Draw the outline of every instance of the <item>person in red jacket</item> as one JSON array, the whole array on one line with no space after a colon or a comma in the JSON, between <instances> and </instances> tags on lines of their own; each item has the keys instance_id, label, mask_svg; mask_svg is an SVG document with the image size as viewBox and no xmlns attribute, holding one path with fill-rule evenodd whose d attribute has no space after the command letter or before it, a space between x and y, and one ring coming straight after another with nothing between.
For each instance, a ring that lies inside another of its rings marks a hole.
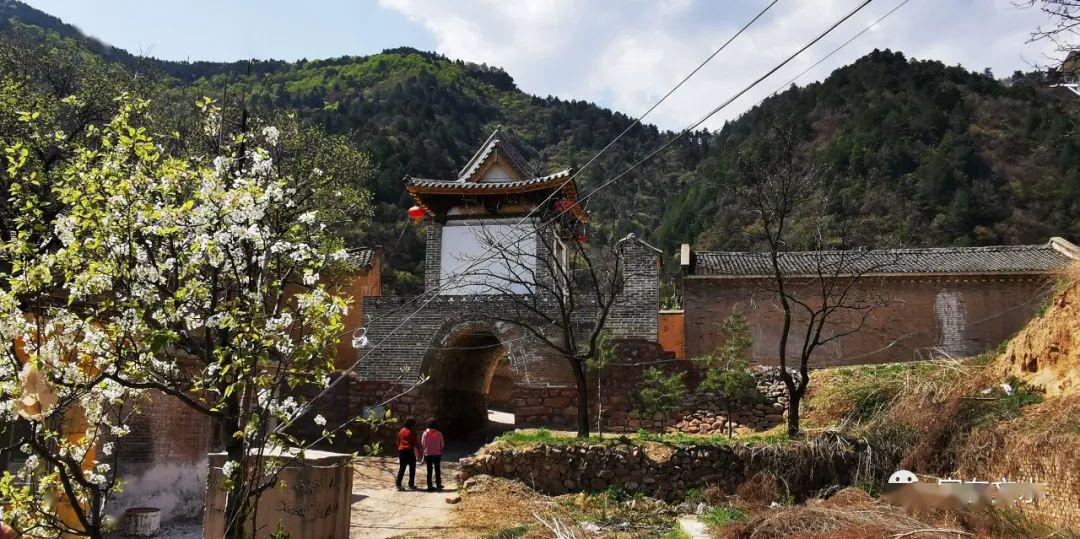
<instances>
[{"instance_id":1,"label":"person in red jacket","mask_svg":"<svg viewBox=\"0 0 1080 539\"><path fill-rule=\"evenodd\" d=\"M408 469L409 475L409 480L408 487L412 490L416 490L415 482L416 460L415 450L417 445L417 438L414 431L415 421L414 417L410 417L405 420L404 425L399 431L397 439L397 448L399 452L399 469L396 479L396 486L398 490L404 490L402 483L406 469Z\"/></svg>"},{"instance_id":2,"label":"person in red jacket","mask_svg":"<svg viewBox=\"0 0 1080 539\"><path fill-rule=\"evenodd\" d=\"M442 491L443 487L441 479L441 456L443 451L444 445L443 435L439 430L438 420L433 418L428 422L428 428L423 432L421 443L423 450L423 459L426 464L427 474L427 491ZM432 482L433 470L435 477L435 483Z\"/></svg>"}]
</instances>

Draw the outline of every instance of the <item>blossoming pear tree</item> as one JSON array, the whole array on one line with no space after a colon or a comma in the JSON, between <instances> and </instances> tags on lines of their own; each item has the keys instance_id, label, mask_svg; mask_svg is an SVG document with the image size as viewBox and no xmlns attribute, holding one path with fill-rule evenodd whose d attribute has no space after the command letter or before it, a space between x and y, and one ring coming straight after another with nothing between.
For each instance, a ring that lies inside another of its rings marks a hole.
<instances>
[{"instance_id":1,"label":"blossoming pear tree","mask_svg":"<svg viewBox=\"0 0 1080 539\"><path fill-rule=\"evenodd\" d=\"M294 421L306 408L296 389L301 384L327 385L333 367L332 352L342 333L347 299L338 296L319 278L348 259L341 243L322 223L318 209L299 203L327 185L318 169L301 176L289 173L272 158L282 132L272 126L229 134L223 153L210 159L168 156L147 127L147 102L122 95L119 114L108 124L88 131L94 142L79 148L63 176L50 187L63 209L47 228L57 249L41 250L32 233L14 235L3 244L9 289L0 291L0 332L9 346L0 369L0 422L21 416L31 424L26 448L34 460L0 480L0 496L6 496L5 519L23 533L66 526L63 532L98 537L106 527L103 512L108 492L118 488L108 450L116 437L124 435L124 416L139 408L146 390L155 390L178 399L213 420L215 446L227 454L222 487L228 491L225 515L227 538L250 535L251 516L260 494L274 485L283 459L271 458L274 449L303 443L275 424ZM212 101L201 101L208 131L221 130L221 112ZM20 150L16 144L7 149L9 173L18 178ZM42 229L30 210L18 230ZM19 202L32 208L34 199Z\"/></svg>"}]
</instances>

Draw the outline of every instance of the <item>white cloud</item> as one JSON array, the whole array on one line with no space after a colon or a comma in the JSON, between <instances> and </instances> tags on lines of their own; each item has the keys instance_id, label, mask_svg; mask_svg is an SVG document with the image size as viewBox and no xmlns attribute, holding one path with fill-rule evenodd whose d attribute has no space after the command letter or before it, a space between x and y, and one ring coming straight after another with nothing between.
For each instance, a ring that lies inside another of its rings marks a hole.
<instances>
[{"instance_id":1,"label":"white cloud","mask_svg":"<svg viewBox=\"0 0 1080 539\"><path fill-rule=\"evenodd\" d=\"M711 2L704 0L623 1L603 0L582 1L560 0L532 1L474 0L378 0L383 7L397 11L426 28L434 37L438 51L450 57L504 67L527 93L596 101L631 115L639 115L764 6L764 1ZM1001 76L1045 61L1050 44L1025 44L1029 31L1045 20L1037 11L1015 9L1009 0L910 0L909 4L798 81L800 85L825 77L830 71L876 48L891 48L921 59L935 59L979 70L988 66ZM854 7L859 0L781 0L768 13L647 119L671 130L684 127L752 81ZM713 128L734 117L894 7L900 0L878 0L813 48L706 124Z\"/></svg>"}]
</instances>

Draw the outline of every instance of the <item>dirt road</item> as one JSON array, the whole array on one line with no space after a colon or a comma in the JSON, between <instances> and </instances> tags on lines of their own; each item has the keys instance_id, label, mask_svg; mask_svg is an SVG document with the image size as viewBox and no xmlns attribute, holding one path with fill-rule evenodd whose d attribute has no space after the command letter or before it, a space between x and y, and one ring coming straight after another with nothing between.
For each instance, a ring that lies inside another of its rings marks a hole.
<instances>
[{"instance_id":1,"label":"dirt road","mask_svg":"<svg viewBox=\"0 0 1080 539\"><path fill-rule=\"evenodd\" d=\"M464 535L464 530L450 527L449 514L454 505L446 503L445 499L457 496L457 481L455 477L458 470L456 462L443 463L444 492L429 493L422 489L426 484L423 466L418 466L416 482L420 490L399 492L394 485L394 479L397 469L397 459L392 457L364 458L357 466L354 479L351 526L351 538L426 537L450 537Z\"/></svg>"}]
</instances>

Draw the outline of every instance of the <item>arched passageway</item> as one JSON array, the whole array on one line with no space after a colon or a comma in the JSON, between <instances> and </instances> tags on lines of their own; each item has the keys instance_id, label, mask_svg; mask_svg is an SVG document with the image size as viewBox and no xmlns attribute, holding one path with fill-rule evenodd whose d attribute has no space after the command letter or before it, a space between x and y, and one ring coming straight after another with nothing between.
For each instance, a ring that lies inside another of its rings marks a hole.
<instances>
[{"instance_id":1,"label":"arched passageway","mask_svg":"<svg viewBox=\"0 0 1080 539\"><path fill-rule=\"evenodd\" d=\"M506 347L491 331L465 330L450 337L437 355L428 366L427 372L435 410L444 431L449 436L460 439L467 438L488 426L489 409L493 407L506 412L509 406L513 389L513 378L506 357Z\"/></svg>"}]
</instances>

